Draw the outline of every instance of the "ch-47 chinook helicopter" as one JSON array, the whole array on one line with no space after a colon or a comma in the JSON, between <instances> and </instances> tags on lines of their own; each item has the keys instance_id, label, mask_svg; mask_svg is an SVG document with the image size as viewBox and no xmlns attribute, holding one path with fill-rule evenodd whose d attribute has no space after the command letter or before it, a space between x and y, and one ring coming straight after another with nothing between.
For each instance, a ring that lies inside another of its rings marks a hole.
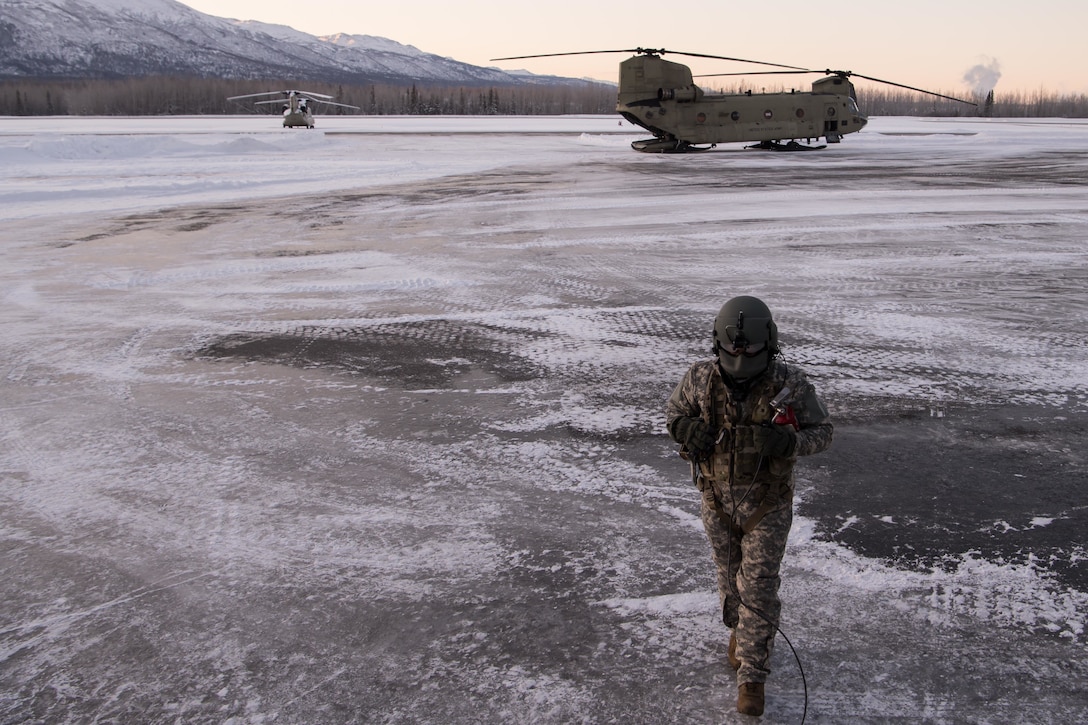
<instances>
[{"instance_id":1,"label":"ch-47 chinook helicopter","mask_svg":"<svg viewBox=\"0 0 1088 725\"><path fill-rule=\"evenodd\" d=\"M977 106L971 102L847 71L813 70L788 65L720 56L653 49L636 48L623 50L587 51L499 58L494 61L604 53L635 53L632 57L620 63L617 111L627 120L648 130L655 138L632 142L633 149L646 152L675 153L706 150L719 143L743 142L754 144L748 148L792 151L825 148L808 144L823 137L829 143L839 143L844 135L859 131L869 122L857 106L855 89L849 78L853 76ZM664 60L661 56L670 52L677 55L733 61L777 67L784 70L747 73L726 73L714 75L795 74L819 73L827 76L812 83L812 92L789 92L726 94L710 94L695 84L690 69L682 64Z\"/></svg>"},{"instance_id":2,"label":"ch-47 chinook helicopter","mask_svg":"<svg viewBox=\"0 0 1088 725\"><path fill-rule=\"evenodd\" d=\"M311 105L316 103L359 110L357 106L332 102L333 96L298 90L284 90L228 97L230 101L269 96L282 96L285 100L274 99L272 100L256 101L255 105L277 104L282 103L283 127L299 127L314 128L314 119Z\"/></svg>"}]
</instances>

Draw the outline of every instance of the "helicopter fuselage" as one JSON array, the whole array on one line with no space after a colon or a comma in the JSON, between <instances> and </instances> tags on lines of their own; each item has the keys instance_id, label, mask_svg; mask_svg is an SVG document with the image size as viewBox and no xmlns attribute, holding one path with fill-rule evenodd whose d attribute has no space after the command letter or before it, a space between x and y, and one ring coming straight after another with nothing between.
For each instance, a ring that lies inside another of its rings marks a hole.
<instances>
[{"instance_id":1,"label":"helicopter fuselage","mask_svg":"<svg viewBox=\"0 0 1088 725\"><path fill-rule=\"evenodd\" d=\"M314 117L306 108L299 110L294 110L288 109L283 112L283 127L299 127L314 128Z\"/></svg>"},{"instance_id":2,"label":"helicopter fuselage","mask_svg":"<svg viewBox=\"0 0 1088 725\"><path fill-rule=\"evenodd\" d=\"M272 96L283 96L286 100L267 100L255 101L254 105L261 105L282 104L283 128L296 127L314 128L314 115L311 107L314 103L351 109L358 111L359 107L332 101L332 96L297 90L286 90L280 92L272 91L228 97L228 100L237 101L254 98Z\"/></svg>"},{"instance_id":3,"label":"helicopter fuselage","mask_svg":"<svg viewBox=\"0 0 1088 725\"><path fill-rule=\"evenodd\" d=\"M285 128L290 127L299 127L314 128L314 118L307 104L307 100L299 98L297 95L292 94L289 98L289 102L283 106L283 125Z\"/></svg>"},{"instance_id":4,"label":"helicopter fuselage","mask_svg":"<svg viewBox=\"0 0 1088 725\"><path fill-rule=\"evenodd\" d=\"M777 93L710 94L694 84L692 74L687 66L662 59L655 55L639 55L621 63L617 111L629 121L654 133L654 140L632 144L641 151L684 151L694 145L739 142L775 142L824 138L831 143L838 143L843 135L860 131L868 120L859 110L854 99L854 89L849 80L838 76L827 77L813 83L811 92L794 91Z\"/></svg>"}]
</instances>

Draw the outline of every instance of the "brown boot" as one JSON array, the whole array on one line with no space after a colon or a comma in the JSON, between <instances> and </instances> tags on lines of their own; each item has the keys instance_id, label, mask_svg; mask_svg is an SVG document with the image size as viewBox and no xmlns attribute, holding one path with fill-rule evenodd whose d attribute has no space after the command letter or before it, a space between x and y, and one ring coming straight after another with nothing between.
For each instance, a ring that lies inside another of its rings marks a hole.
<instances>
[{"instance_id":1,"label":"brown boot","mask_svg":"<svg viewBox=\"0 0 1088 725\"><path fill-rule=\"evenodd\" d=\"M734 670L738 670L740 666L740 661L736 656L736 638L735 633L731 633L728 648L728 660L730 665Z\"/></svg>"},{"instance_id":2,"label":"brown boot","mask_svg":"<svg viewBox=\"0 0 1088 725\"><path fill-rule=\"evenodd\" d=\"M739 713L755 716L761 716L764 711L764 683L758 683L746 682L739 685L738 692L737 709Z\"/></svg>"}]
</instances>

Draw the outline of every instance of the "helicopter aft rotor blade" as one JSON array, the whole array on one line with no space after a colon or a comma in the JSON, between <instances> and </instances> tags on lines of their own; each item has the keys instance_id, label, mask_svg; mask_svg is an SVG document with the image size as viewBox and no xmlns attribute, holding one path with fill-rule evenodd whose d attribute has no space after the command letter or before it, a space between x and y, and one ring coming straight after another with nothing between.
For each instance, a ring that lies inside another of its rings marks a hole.
<instances>
[{"instance_id":1,"label":"helicopter aft rotor blade","mask_svg":"<svg viewBox=\"0 0 1088 725\"><path fill-rule=\"evenodd\" d=\"M342 107L360 110L360 107L357 106L318 99L306 99L311 102L326 105Z\"/></svg>"},{"instance_id":2,"label":"helicopter aft rotor blade","mask_svg":"<svg viewBox=\"0 0 1088 725\"><path fill-rule=\"evenodd\" d=\"M519 56L490 59L489 62L549 57L555 57L576 55L593 54L628 53L660 53L665 51L656 51L639 48L634 49L603 50L587 51L579 51L559 53L541 54Z\"/></svg>"},{"instance_id":3,"label":"helicopter aft rotor blade","mask_svg":"<svg viewBox=\"0 0 1088 725\"><path fill-rule=\"evenodd\" d=\"M806 70L799 67L762 61L722 56L661 49L634 48L630 49L584 51L530 55L491 59L489 62L549 57L554 57L589 54L628 53L655 55L662 55L669 54L693 57L750 63L797 70Z\"/></svg>"},{"instance_id":4,"label":"helicopter aft rotor blade","mask_svg":"<svg viewBox=\"0 0 1088 725\"><path fill-rule=\"evenodd\" d=\"M670 51L666 51L662 50L661 53L670 52L674 54L694 57L732 61L750 63L790 69L794 71L802 71L806 69L795 66L768 62L715 55Z\"/></svg>"},{"instance_id":5,"label":"helicopter aft rotor blade","mask_svg":"<svg viewBox=\"0 0 1088 725\"><path fill-rule=\"evenodd\" d=\"M358 106L327 101L320 99L314 99L304 96L297 96L297 100L326 105L337 106L359 110ZM254 105L272 105L285 104L287 101L280 99L260 101L254 102Z\"/></svg>"},{"instance_id":6,"label":"helicopter aft rotor blade","mask_svg":"<svg viewBox=\"0 0 1088 725\"><path fill-rule=\"evenodd\" d=\"M238 100L242 99L266 96L280 96L287 98L293 96L331 99L335 97L325 94L300 90L288 89L289 90L264 92L228 97L228 100Z\"/></svg>"}]
</instances>

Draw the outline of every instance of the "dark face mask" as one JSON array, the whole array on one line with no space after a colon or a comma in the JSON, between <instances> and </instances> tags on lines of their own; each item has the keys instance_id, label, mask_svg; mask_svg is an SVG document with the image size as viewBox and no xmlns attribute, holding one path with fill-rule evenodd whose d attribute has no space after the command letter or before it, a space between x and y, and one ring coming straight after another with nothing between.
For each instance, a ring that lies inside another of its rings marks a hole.
<instances>
[{"instance_id":1,"label":"dark face mask","mask_svg":"<svg viewBox=\"0 0 1088 725\"><path fill-rule=\"evenodd\" d=\"M743 338L739 338L735 342L727 340L724 345L720 343L715 347L720 367L724 373L736 380L743 380L757 376L766 370L769 364L770 358L767 343L747 343Z\"/></svg>"}]
</instances>

